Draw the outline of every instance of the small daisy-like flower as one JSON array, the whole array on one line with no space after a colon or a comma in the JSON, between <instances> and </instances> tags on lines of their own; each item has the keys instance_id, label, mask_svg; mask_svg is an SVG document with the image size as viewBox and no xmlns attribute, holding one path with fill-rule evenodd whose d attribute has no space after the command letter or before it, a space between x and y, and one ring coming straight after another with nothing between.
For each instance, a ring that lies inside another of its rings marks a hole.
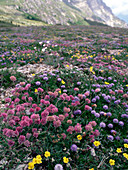
<instances>
[{"instance_id":1,"label":"small daisy-like flower","mask_svg":"<svg viewBox=\"0 0 128 170\"><path fill-rule=\"evenodd\" d=\"M98 146L102 144L98 141L94 141L93 143L95 147L100 147Z\"/></svg>"},{"instance_id":2,"label":"small daisy-like flower","mask_svg":"<svg viewBox=\"0 0 128 170\"><path fill-rule=\"evenodd\" d=\"M29 170L34 169L34 163L33 162L29 162L28 165L28 169L31 169Z\"/></svg>"},{"instance_id":3,"label":"small daisy-like flower","mask_svg":"<svg viewBox=\"0 0 128 170\"><path fill-rule=\"evenodd\" d=\"M80 140L82 140L82 136L81 135L77 135L77 139Z\"/></svg>"},{"instance_id":4,"label":"small daisy-like flower","mask_svg":"<svg viewBox=\"0 0 128 170\"><path fill-rule=\"evenodd\" d=\"M115 165L115 160L111 159L110 158L109 163L111 166Z\"/></svg>"},{"instance_id":5,"label":"small daisy-like flower","mask_svg":"<svg viewBox=\"0 0 128 170\"><path fill-rule=\"evenodd\" d=\"M122 152L121 148L117 148L116 152L118 153L122 153Z\"/></svg>"},{"instance_id":6,"label":"small daisy-like flower","mask_svg":"<svg viewBox=\"0 0 128 170\"><path fill-rule=\"evenodd\" d=\"M49 157L50 157L50 152L48 151L46 151L44 155L46 158Z\"/></svg>"},{"instance_id":7,"label":"small daisy-like flower","mask_svg":"<svg viewBox=\"0 0 128 170\"><path fill-rule=\"evenodd\" d=\"M69 159L65 157L63 157L63 162L67 164L69 161Z\"/></svg>"}]
</instances>

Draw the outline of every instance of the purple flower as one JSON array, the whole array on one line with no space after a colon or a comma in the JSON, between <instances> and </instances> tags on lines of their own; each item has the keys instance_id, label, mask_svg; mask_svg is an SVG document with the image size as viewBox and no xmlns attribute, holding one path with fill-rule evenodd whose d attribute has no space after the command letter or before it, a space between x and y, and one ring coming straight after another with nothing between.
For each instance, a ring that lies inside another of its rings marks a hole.
<instances>
[{"instance_id":1,"label":"purple flower","mask_svg":"<svg viewBox=\"0 0 128 170\"><path fill-rule=\"evenodd\" d=\"M124 143L128 143L128 139L124 139Z\"/></svg>"},{"instance_id":2,"label":"purple flower","mask_svg":"<svg viewBox=\"0 0 128 170\"><path fill-rule=\"evenodd\" d=\"M109 129L110 128L113 128L113 124L108 124Z\"/></svg>"},{"instance_id":3,"label":"purple flower","mask_svg":"<svg viewBox=\"0 0 128 170\"><path fill-rule=\"evenodd\" d=\"M113 119L113 123L118 123L118 119Z\"/></svg>"},{"instance_id":4,"label":"purple flower","mask_svg":"<svg viewBox=\"0 0 128 170\"><path fill-rule=\"evenodd\" d=\"M59 78L56 80L60 82L60 81L63 79Z\"/></svg>"},{"instance_id":5,"label":"purple flower","mask_svg":"<svg viewBox=\"0 0 128 170\"><path fill-rule=\"evenodd\" d=\"M92 110L91 113L94 114L97 112L94 110Z\"/></svg>"},{"instance_id":6,"label":"purple flower","mask_svg":"<svg viewBox=\"0 0 128 170\"><path fill-rule=\"evenodd\" d=\"M54 170L63 170L63 166L60 164L56 164L54 168Z\"/></svg>"},{"instance_id":7,"label":"purple flower","mask_svg":"<svg viewBox=\"0 0 128 170\"><path fill-rule=\"evenodd\" d=\"M47 81L48 79L48 77L45 77L42 79Z\"/></svg>"},{"instance_id":8,"label":"purple flower","mask_svg":"<svg viewBox=\"0 0 128 170\"><path fill-rule=\"evenodd\" d=\"M94 117L98 117L96 118L100 117L100 114L98 113L93 114L96 116Z\"/></svg>"},{"instance_id":9,"label":"purple flower","mask_svg":"<svg viewBox=\"0 0 128 170\"><path fill-rule=\"evenodd\" d=\"M109 106L105 105L102 107L106 110L109 108L107 107Z\"/></svg>"},{"instance_id":10,"label":"purple flower","mask_svg":"<svg viewBox=\"0 0 128 170\"><path fill-rule=\"evenodd\" d=\"M77 114L81 114L81 110L77 110L75 111L74 112L75 116Z\"/></svg>"},{"instance_id":11,"label":"purple flower","mask_svg":"<svg viewBox=\"0 0 128 170\"><path fill-rule=\"evenodd\" d=\"M39 86L41 84L38 80L35 84Z\"/></svg>"},{"instance_id":12,"label":"purple flower","mask_svg":"<svg viewBox=\"0 0 128 170\"><path fill-rule=\"evenodd\" d=\"M116 140L120 140L120 137L118 136L115 137Z\"/></svg>"},{"instance_id":13,"label":"purple flower","mask_svg":"<svg viewBox=\"0 0 128 170\"><path fill-rule=\"evenodd\" d=\"M107 125L103 122L101 122L100 124L100 128L101 127L105 128L106 126Z\"/></svg>"},{"instance_id":14,"label":"purple flower","mask_svg":"<svg viewBox=\"0 0 128 170\"><path fill-rule=\"evenodd\" d=\"M73 144L71 147L71 150L76 152L77 150L77 145Z\"/></svg>"},{"instance_id":15,"label":"purple flower","mask_svg":"<svg viewBox=\"0 0 128 170\"><path fill-rule=\"evenodd\" d=\"M77 85L81 85L81 82L77 82Z\"/></svg>"},{"instance_id":16,"label":"purple flower","mask_svg":"<svg viewBox=\"0 0 128 170\"><path fill-rule=\"evenodd\" d=\"M62 85L61 88L65 88L65 85Z\"/></svg>"},{"instance_id":17,"label":"purple flower","mask_svg":"<svg viewBox=\"0 0 128 170\"><path fill-rule=\"evenodd\" d=\"M122 126L124 126L124 122L123 121L119 121L119 125Z\"/></svg>"},{"instance_id":18,"label":"purple flower","mask_svg":"<svg viewBox=\"0 0 128 170\"><path fill-rule=\"evenodd\" d=\"M114 137L111 135L110 134L107 138L108 140L113 141Z\"/></svg>"},{"instance_id":19,"label":"purple flower","mask_svg":"<svg viewBox=\"0 0 128 170\"><path fill-rule=\"evenodd\" d=\"M108 111L107 116L111 117L109 116L112 116L111 112L109 112Z\"/></svg>"},{"instance_id":20,"label":"purple flower","mask_svg":"<svg viewBox=\"0 0 128 170\"><path fill-rule=\"evenodd\" d=\"M92 101L94 104L96 102L96 98L93 98Z\"/></svg>"}]
</instances>

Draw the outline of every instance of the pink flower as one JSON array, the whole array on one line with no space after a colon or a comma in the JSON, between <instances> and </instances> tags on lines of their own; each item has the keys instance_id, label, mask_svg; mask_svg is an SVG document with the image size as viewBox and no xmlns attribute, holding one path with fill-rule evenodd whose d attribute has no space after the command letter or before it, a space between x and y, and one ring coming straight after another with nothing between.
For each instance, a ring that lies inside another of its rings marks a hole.
<instances>
[{"instance_id":1,"label":"pink flower","mask_svg":"<svg viewBox=\"0 0 128 170\"><path fill-rule=\"evenodd\" d=\"M55 117L53 116L48 116L47 119L47 121L55 121Z\"/></svg>"},{"instance_id":2,"label":"pink flower","mask_svg":"<svg viewBox=\"0 0 128 170\"><path fill-rule=\"evenodd\" d=\"M48 96L47 94L44 99L47 100L51 99L50 98L49 94Z\"/></svg>"},{"instance_id":3,"label":"pink flower","mask_svg":"<svg viewBox=\"0 0 128 170\"><path fill-rule=\"evenodd\" d=\"M10 126L12 127L16 124L14 120L10 120L9 122L9 126Z\"/></svg>"},{"instance_id":4,"label":"pink flower","mask_svg":"<svg viewBox=\"0 0 128 170\"><path fill-rule=\"evenodd\" d=\"M10 79L12 81L16 81L16 77L15 76L11 76Z\"/></svg>"},{"instance_id":5,"label":"pink flower","mask_svg":"<svg viewBox=\"0 0 128 170\"><path fill-rule=\"evenodd\" d=\"M53 122L54 127L56 127L56 128L60 126L61 126L61 121L59 120Z\"/></svg>"},{"instance_id":6,"label":"pink flower","mask_svg":"<svg viewBox=\"0 0 128 170\"><path fill-rule=\"evenodd\" d=\"M89 124L85 126L86 131L92 131L93 129L91 125Z\"/></svg>"},{"instance_id":7,"label":"pink flower","mask_svg":"<svg viewBox=\"0 0 128 170\"><path fill-rule=\"evenodd\" d=\"M24 143L25 146L28 147L30 146L30 143L27 139Z\"/></svg>"},{"instance_id":8,"label":"pink flower","mask_svg":"<svg viewBox=\"0 0 128 170\"><path fill-rule=\"evenodd\" d=\"M66 113L64 114L65 118L69 116L69 115L70 114Z\"/></svg>"},{"instance_id":9,"label":"pink flower","mask_svg":"<svg viewBox=\"0 0 128 170\"><path fill-rule=\"evenodd\" d=\"M15 113L14 110L9 110L8 109L7 114L14 114Z\"/></svg>"},{"instance_id":10,"label":"pink flower","mask_svg":"<svg viewBox=\"0 0 128 170\"><path fill-rule=\"evenodd\" d=\"M44 110L41 114L42 117L47 117L49 114L50 113L46 110Z\"/></svg>"},{"instance_id":11,"label":"pink flower","mask_svg":"<svg viewBox=\"0 0 128 170\"><path fill-rule=\"evenodd\" d=\"M18 98L17 98L13 101L16 103L17 103L21 100Z\"/></svg>"},{"instance_id":12,"label":"pink flower","mask_svg":"<svg viewBox=\"0 0 128 170\"><path fill-rule=\"evenodd\" d=\"M65 117L64 115L59 115L59 120L62 121L66 118Z\"/></svg>"},{"instance_id":13,"label":"pink flower","mask_svg":"<svg viewBox=\"0 0 128 170\"><path fill-rule=\"evenodd\" d=\"M74 127L73 126L69 126L67 130L67 133L68 131L71 135L74 130Z\"/></svg>"},{"instance_id":14,"label":"pink flower","mask_svg":"<svg viewBox=\"0 0 128 170\"><path fill-rule=\"evenodd\" d=\"M32 104L32 107L35 108L37 107L37 104Z\"/></svg>"},{"instance_id":15,"label":"pink flower","mask_svg":"<svg viewBox=\"0 0 128 170\"><path fill-rule=\"evenodd\" d=\"M29 96L28 101L33 101L33 99L34 98L30 97Z\"/></svg>"},{"instance_id":16,"label":"pink flower","mask_svg":"<svg viewBox=\"0 0 128 170\"><path fill-rule=\"evenodd\" d=\"M41 110L41 108L40 107L36 107L35 110L37 112Z\"/></svg>"},{"instance_id":17,"label":"pink flower","mask_svg":"<svg viewBox=\"0 0 128 170\"><path fill-rule=\"evenodd\" d=\"M90 99L86 98L85 100L88 104L91 103Z\"/></svg>"},{"instance_id":18,"label":"pink flower","mask_svg":"<svg viewBox=\"0 0 128 170\"><path fill-rule=\"evenodd\" d=\"M55 113L58 112L58 107L57 109L56 107L52 109L51 112L51 113Z\"/></svg>"},{"instance_id":19,"label":"pink flower","mask_svg":"<svg viewBox=\"0 0 128 170\"><path fill-rule=\"evenodd\" d=\"M69 124L72 124L72 120L67 120L68 125Z\"/></svg>"},{"instance_id":20,"label":"pink flower","mask_svg":"<svg viewBox=\"0 0 128 170\"><path fill-rule=\"evenodd\" d=\"M34 113L34 109L32 108L30 108L29 112Z\"/></svg>"},{"instance_id":21,"label":"pink flower","mask_svg":"<svg viewBox=\"0 0 128 170\"><path fill-rule=\"evenodd\" d=\"M7 118L7 113L1 113L1 115L3 118Z\"/></svg>"},{"instance_id":22,"label":"pink flower","mask_svg":"<svg viewBox=\"0 0 128 170\"><path fill-rule=\"evenodd\" d=\"M38 138L39 133L35 132L34 131L33 136L36 138Z\"/></svg>"},{"instance_id":23,"label":"pink flower","mask_svg":"<svg viewBox=\"0 0 128 170\"><path fill-rule=\"evenodd\" d=\"M79 88L74 88L74 91L79 91Z\"/></svg>"},{"instance_id":24,"label":"pink flower","mask_svg":"<svg viewBox=\"0 0 128 170\"><path fill-rule=\"evenodd\" d=\"M93 133L94 136L97 137L101 134L100 133L99 130L96 129Z\"/></svg>"},{"instance_id":25,"label":"pink flower","mask_svg":"<svg viewBox=\"0 0 128 170\"><path fill-rule=\"evenodd\" d=\"M20 135L18 139L19 144L21 144L25 142L25 136L24 135Z\"/></svg>"},{"instance_id":26,"label":"pink flower","mask_svg":"<svg viewBox=\"0 0 128 170\"><path fill-rule=\"evenodd\" d=\"M35 132L37 132L37 128L33 128L32 130L33 134Z\"/></svg>"},{"instance_id":27,"label":"pink flower","mask_svg":"<svg viewBox=\"0 0 128 170\"><path fill-rule=\"evenodd\" d=\"M66 134L64 133L61 134L63 137L64 140L66 138Z\"/></svg>"},{"instance_id":28,"label":"pink flower","mask_svg":"<svg viewBox=\"0 0 128 170\"><path fill-rule=\"evenodd\" d=\"M23 128L19 126L15 128L17 129L16 130L20 133L21 133Z\"/></svg>"},{"instance_id":29,"label":"pink flower","mask_svg":"<svg viewBox=\"0 0 128 170\"><path fill-rule=\"evenodd\" d=\"M85 106L85 110L90 110L90 106L86 105Z\"/></svg>"},{"instance_id":30,"label":"pink flower","mask_svg":"<svg viewBox=\"0 0 128 170\"><path fill-rule=\"evenodd\" d=\"M22 96L21 100L22 98L22 100L26 100L26 96Z\"/></svg>"},{"instance_id":31,"label":"pink flower","mask_svg":"<svg viewBox=\"0 0 128 170\"><path fill-rule=\"evenodd\" d=\"M48 122L47 121L46 117L43 117L40 122L43 126L44 125Z\"/></svg>"},{"instance_id":32,"label":"pink flower","mask_svg":"<svg viewBox=\"0 0 128 170\"><path fill-rule=\"evenodd\" d=\"M21 87L22 86L25 85L25 82L20 82Z\"/></svg>"},{"instance_id":33,"label":"pink flower","mask_svg":"<svg viewBox=\"0 0 128 170\"><path fill-rule=\"evenodd\" d=\"M92 126L96 126L98 124L94 121L88 123Z\"/></svg>"},{"instance_id":34,"label":"pink flower","mask_svg":"<svg viewBox=\"0 0 128 170\"><path fill-rule=\"evenodd\" d=\"M70 113L70 108L65 107L64 106L63 111L68 113L69 111Z\"/></svg>"},{"instance_id":35,"label":"pink flower","mask_svg":"<svg viewBox=\"0 0 128 170\"><path fill-rule=\"evenodd\" d=\"M36 89L40 92L41 92L45 91L41 88Z\"/></svg>"},{"instance_id":36,"label":"pink flower","mask_svg":"<svg viewBox=\"0 0 128 170\"><path fill-rule=\"evenodd\" d=\"M15 143L15 142L11 140L8 140L8 144L11 148Z\"/></svg>"},{"instance_id":37,"label":"pink flower","mask_svg":"<svg viewBox=\"0 0 128 170\"><path fill-rule=\"evenodd\" d=\"M27 140L28 139L30 138L32 134L31 133L27 133L26 136Z\"/></svg>"},{"instance_id":38,"label":"pink flower","mask_svg":"<svg viewBox=\"0 0 128 170\"><path fill-rule=\"evenodd\" d=\"M7 98L6 97L5 102L11 102L11 98Z\"/></svg>"},{"instance_id":39,"label":"pink flower","mask_svg":"<svg viewBox=\"0 0 128 170\"><path fill-rule=\"evenodd\" d=\"M95 89L95 92L100 92L101 90L102 89L99 88Z\"/></svg>"},{"instance_id":40,"label":"pink flower","mask_svg":"<svg viewBox=\"0 0 128 170\"><path fill-rule=\"evenodd\" d=\"M77 124L74 128L75 132L80 133L82 130L81 126L78 122Z\"/></svg>"}]
</instances>

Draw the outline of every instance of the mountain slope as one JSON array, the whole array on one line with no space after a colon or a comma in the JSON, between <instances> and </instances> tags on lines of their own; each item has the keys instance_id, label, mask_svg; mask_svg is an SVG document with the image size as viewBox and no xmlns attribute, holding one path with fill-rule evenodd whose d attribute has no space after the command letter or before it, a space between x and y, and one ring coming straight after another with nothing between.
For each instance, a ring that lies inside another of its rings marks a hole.
<instances>
[{"instance_id":1,"label":"mountain slope","mask_svg":"<svg viewBox=\"0 0 128 170\"><path fill-rule=\"evenodd\" d=\"M88 19L89 20L98 22L112 26L127 27L126 23L120 20L113 15L111 9L106 6L103 2L102 0L50 0L0 0L0 20L2 20L13 23L13 24L22 25L47 25L51 24L52 25L56 24L67 25L74 24L85 25L89 25Z\"/></svg>"}]
</instances>

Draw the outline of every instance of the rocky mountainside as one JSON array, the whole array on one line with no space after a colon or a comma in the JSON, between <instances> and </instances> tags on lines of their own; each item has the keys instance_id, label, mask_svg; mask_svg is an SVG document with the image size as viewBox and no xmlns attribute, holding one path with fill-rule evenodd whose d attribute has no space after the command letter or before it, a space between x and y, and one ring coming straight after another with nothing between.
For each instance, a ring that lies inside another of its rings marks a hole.
<instances>
[{"instance_id":1,"label":"rocky mountainside","mask_svg":"<svg viewBox=\"0 0 128 170\"><path fill-rule=\"evenodd\" d=\"M75 24L84 25L88 25L91 23L88 21L94 22L96 25L96 22L99 23L105 24L110 26L123 27L127 27L127 24L123 21L114 16L110 8L106 6L106 4L101 0L0 0L0 20L8 21L14 23L12 24L25 25L43 25L52 24L70 25Z\"/></svg>"}]
</instances>

